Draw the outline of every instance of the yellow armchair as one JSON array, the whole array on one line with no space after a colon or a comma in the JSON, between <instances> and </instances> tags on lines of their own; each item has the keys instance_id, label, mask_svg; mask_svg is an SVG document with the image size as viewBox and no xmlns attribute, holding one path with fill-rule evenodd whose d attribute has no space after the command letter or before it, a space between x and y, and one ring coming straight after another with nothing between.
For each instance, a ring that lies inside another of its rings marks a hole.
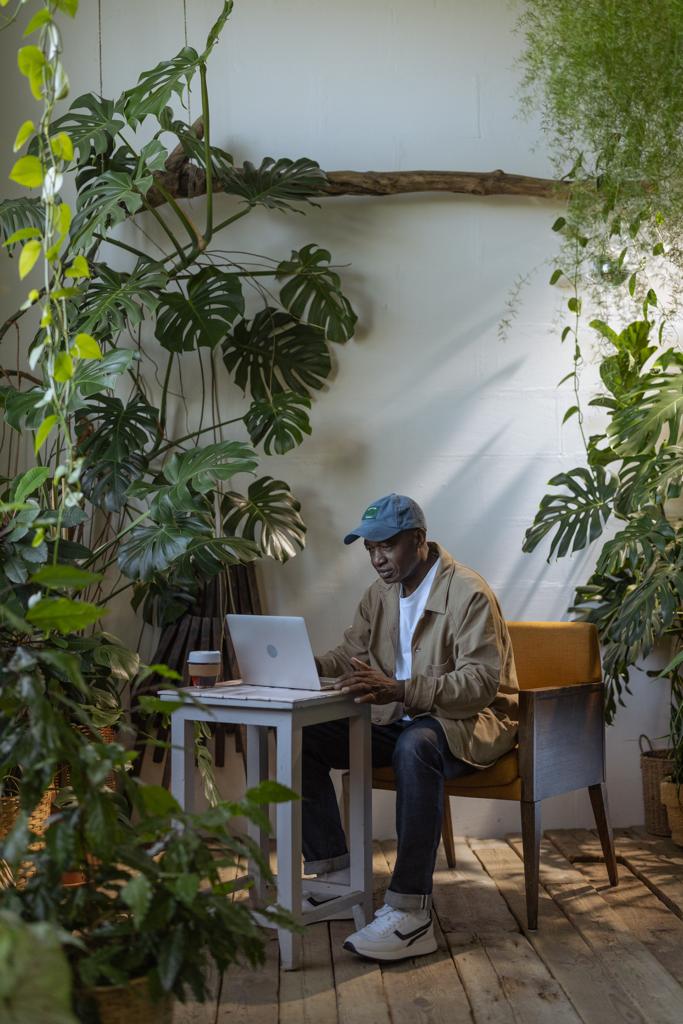
<instances>
[{"instance_id":1,"label":"yellow armchair","mask_svg":"<svg viewBox=\"0 0 683 1024\"><path fill-rule=\"evenodd\" d=\"M520 716L518 746L490 767L445 785L443 839L449 868L456 866L450 803L450 796L510 800L520 802L528 928L537 929L541 822L540 805L544 798L584 788L588 789L611 885L619 884L612 832L609 824L605 780L605 733L603 711L604 694L597 632L593 624L566 622L509 622L509 627L520 689ZM389 790L396 789L391 767L373 771L373 788Z\"/></svg>"}]
</instances>

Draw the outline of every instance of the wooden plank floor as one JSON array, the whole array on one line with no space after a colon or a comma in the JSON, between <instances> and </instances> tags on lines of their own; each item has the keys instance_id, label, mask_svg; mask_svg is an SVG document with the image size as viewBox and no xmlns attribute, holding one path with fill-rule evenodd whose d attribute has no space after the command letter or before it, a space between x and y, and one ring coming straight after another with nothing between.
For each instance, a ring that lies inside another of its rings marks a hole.
<instances>
[{"instance_id":1,"label":"wooden plank floor","mask_svg":"<svg viewBox=\"0 0 683 1024\"><path fill-rule=\"evenodd\" d=\"M456 839L457 869L449 870L440 851L434 882L435 925L439 949L430 956L383 966L363 961L341 949L344 936L354 929L351 921L312 925L304 933L304 967L295 973L280 970L277 941L268 935L266 965L257 971L237 966L215 981L215 999L207 1005L176 1005L173 1024L461 1024L682 1024L683 1013L683 849L635 828L616 832L620 885L611 889L596 835L588 830L558 830L545 833L542 850L539 928L534 933L526 930L521 842L515 835L505 840ZM374 850L375 902L379 906L395 859L395 844L382 842Z\"/></svg>"}]
</instances>

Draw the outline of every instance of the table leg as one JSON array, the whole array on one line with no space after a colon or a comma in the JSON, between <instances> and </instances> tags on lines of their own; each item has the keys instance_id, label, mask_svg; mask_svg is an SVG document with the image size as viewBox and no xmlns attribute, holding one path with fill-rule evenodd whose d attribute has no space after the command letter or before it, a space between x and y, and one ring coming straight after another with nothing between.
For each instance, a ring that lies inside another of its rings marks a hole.
<instances>
[{"instance_id":1,"label":"table leg","mask_svg":"<svg viewBox=\"0 0 683 1024\"><path fill-rule=\"evenodd\" d=\"M301 919L302 883L302 836L301 799L277 804L277 861L278 901L281 906L291 912L297 920ZM277 727L277 781L301 794L301 764L302 730L294 724L291 716ZM301 961L301 937L286 929L278 929L282 968L286 970L298 969Z\"/></svg>"},{"instance_id":2,"label":"table leg","mask_svg":"<svg viewBox=\"0 0 683 1024\"><path fill-rule=\"evenodd\" d=\"M172 713L171 720L171 792L182 808L189 812L193 811L194 797L194 723L186 718L182 708Z\"/></svg>"},{"instance_id":3,"label":"table leg","mask_svg":"<svg viewBox=\"0 0 683 1024\"><path fill-rule=\"evenodd\" d=\"M247 726L247 761L246 766L247 788L252 788L268 778L268 731L266 727L256 726ZM248 871L254 882L251 892L251 898L254 902L263 903L267 895L266 884L258 864L255 860L250 860ZM269 843L268 834L256 823L249 821L247 825L248 834L260 850L266 864L269 860ZM267 813L267 806L262 806L263 813Z\"/></svg>"},{"instance_id":4,"label":"table leg","mask_svg":"<svg viewBox=\"0 0 683 1024\"><path fill-rule=\"evenodd\" d=\"M351 889L364 891L363 905L354 908L354 918L357 929L372 919L372 799L371 758L371 732L369 715L364 714L349 718L349 761L350 767L349 780L350 786L349 817L350 881Z\"/></svg>"}]
</instances>

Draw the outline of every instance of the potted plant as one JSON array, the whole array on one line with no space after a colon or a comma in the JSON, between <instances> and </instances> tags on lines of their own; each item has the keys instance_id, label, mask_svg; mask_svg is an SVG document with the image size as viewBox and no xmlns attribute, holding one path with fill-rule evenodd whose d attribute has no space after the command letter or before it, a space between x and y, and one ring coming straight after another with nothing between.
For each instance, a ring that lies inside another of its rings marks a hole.
<instances>
[{"instance_id":1,"label":"potted plant","mask_svg":"<svg viewBox=\"0 0 683 1024\"><path fill-rule=\"evenodd\" d=\"M670 732L671 755L673 761L671 774L661 782L661 800L666 810L672 841L683 847L683 801L681 793L683 782L683 680L681 676L681 668L683 664L683 651L679 651L664 671L663 675L672 674Z\"/></svg>"}]
</instances>

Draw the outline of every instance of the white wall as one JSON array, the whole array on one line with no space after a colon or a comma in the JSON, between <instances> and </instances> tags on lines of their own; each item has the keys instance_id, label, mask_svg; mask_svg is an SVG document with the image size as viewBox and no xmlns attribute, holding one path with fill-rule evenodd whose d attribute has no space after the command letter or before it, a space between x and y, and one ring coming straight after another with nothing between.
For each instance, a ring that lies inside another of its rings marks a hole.
<instances>
[{"instance_id":1,"label":"white wall","mask_svg":"<svg viewBox=\"0 0 683 1024\"><path fill-rule=\"evenodd\" d=\"M286 479L300 499L309 531L306 551L286 566L264 563L259 574L268 611L304 614L318 651L336 643L372 573L360 545L345 549L340 539L370 500L392 489L411 494L425 507L432 536L491 581L508 618L561 619L590 563L584 558L546 565L543 551L523 556L521 542L549 476L580 463L583 454L574 422L560 427L572 393L555 383L569 370L570 352L559 344L556 293L546 285L555 239L549 229L560 207L546 200L427 196L330 199L304 217L257 213L241 223L225 246L280 256L310 240L330 248L337 263L349 265L342 275L360 318L356 339L335 351L335 372L330 388L314 402L312 435L294 454L264 461L263 471ZM416 4L403 0L349 0L343 5L313 0L240 0L210 64L213 138L241 160L266 156L315 157L324 169L476 169L545 175L552 173L537 126L517 119L515 59L519 46L507 0L438 0ZM114 97L144 69L178 51L185 37L181 0L102 0L103 94ZM666 695L661 685L638 675L628 707L609 731L608 783L614 823L623 826L643 820L636 738L641 731L660 736L666 729ZM85 4L66 40L73 96L99 86L97 5ZM491 836L519 827L516 808L482 801L457 801L456 830ZM2 159L9 166L8 143L30 103L14 69L13 38L5 34L0 72L3 95L17 96L17 104L1 109ZM547 801L544 825L582 826L591 823L588 802L581 794ZM219 5L218 0L187 0L188 41L199 48ZM536 268L506 341L496 331L516 278ZM375 832L386 836L392 829L391 796L376 794ZM4 262L2 306L11 309L15 267ZM227 384L222 397L228 414L243 407L240 395ZM586 397L598 378L590 365L583 378ZM121 609L112 625L127 630L131 619ZM189 114L200 112L196 93ZM201 217L202 200L190 204ZM221 196L220 211L233 207Z\"/></svg>"}]
</instances>

